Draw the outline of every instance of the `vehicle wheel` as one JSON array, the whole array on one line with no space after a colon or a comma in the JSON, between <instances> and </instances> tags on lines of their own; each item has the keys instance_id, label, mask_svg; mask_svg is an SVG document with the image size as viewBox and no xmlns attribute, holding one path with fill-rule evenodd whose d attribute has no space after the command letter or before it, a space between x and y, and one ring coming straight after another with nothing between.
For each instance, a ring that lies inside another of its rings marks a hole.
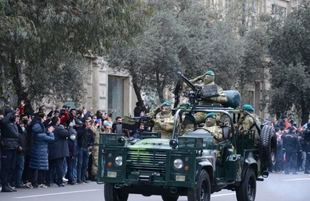
<instances>
[{"instance_id":1,"label":"vehicle wheel","mask_svg":"<svg viewBox=\"0 0 310 201\"><path fill-rule=\"evenodd\" d=\"M276 155L276 138L273 127L268 125L266 125L262 128L260 138L260 156L262 167L262 171L266 171L271 169L274 161L275 157L271 157Z\"/></svg>"},{"instance_id":2,"label":"vehicle wheel","mask_svg":"<svg viewBox=\"0 0 310 201\"><path fill-rule=\"evenodd\" d=\"M253 169L249 168L246 173L244 178L240 185L236 190L236 196L238 201L253 201L255 200L256 190L256 177L255 173Z\"/></svg>"},{"instance_id":3,"label":"vehicle wheel","mask_svg":"<svg viewBox=\"0 0 310 201\"><path fill-rule=\"evenodd\" d=\"M128 199L128 193L123 191L124 190L119 189L115 189L113 184L106 183L104 186L104 195L105 201L127 201Z\"/></svg>"},{"instance_id":4,"label":"vehicle wheel","mask_svg":"<svg viewBox=\"0 0 310 201\"><path fill-rule=\"evenodd\" d=\"M197 187L193 189L188 189L187 198L188 196L188 201L210 201L211 193L211 188L210 179L208 173L204 170L203 169L200 173L198 178Z\"/></svg>"},{"instance_id":5,"label":"vehicle wheel","mask_svg":"<svg viewBox=\"0 0 310 201\"><path fill-rule=\"evenodd\" d=\"M162 195L162 200L165 201L177 201L179 197L179 195L165 194L166 195Z\"/></svg>"}]
</instances>

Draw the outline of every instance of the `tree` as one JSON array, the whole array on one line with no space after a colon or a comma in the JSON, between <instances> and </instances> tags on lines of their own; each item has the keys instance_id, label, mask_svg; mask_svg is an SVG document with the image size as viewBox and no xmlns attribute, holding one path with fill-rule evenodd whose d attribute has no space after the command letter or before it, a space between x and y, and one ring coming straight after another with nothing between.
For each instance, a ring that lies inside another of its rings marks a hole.
<instances>
[{"instance_id":1,"label":"tree","mask_svg":"<svg viewBox=\"0 0 310 201\"><path fill-rule=\"evenodd\" d=\"M116 45L113 52L110 55L109 59L111 66L123 68L128 70L132 77L133 84L138 100L142 102L141 90L147 91L149 90L156 91L160 100L163 100L163 89L168 86L174 83L177 71L180 67L178 56L180 45L184 39L182 37L184 32L181 27L176 21L175 13L177 9L175 9L176 3L175 1L163 1L150 5L154 11L151 13L150 17L146 19L143 32L138 35L133 39L133 43L127 44L120 47L120 43Z\"/></svg>"},{"instance_id":2,"label":"tree","mask_svg":"<svg viewBox=\"0 0 310 201\"><path fill-rule=\"evenodd\" d=\"M187 76L192 77L205 72L209 68L213 68L217 73L217 82L226 88L230 88L236 81L230 78L236 76L238 71L237 69L241 62L241 57L243 53L242 43L238 38L228 21L221 21L216 14L194 1L173 1L160 1L152 5L153 11L150 18L146 18L145 24L143 32L133 39L133 43L124 46L117 44L114 49L113 53L109 55L109 60L112 66L125 67L133 77L133 86L141 90L156 90L159 99L163 99L163 89L174 85L177 80L177 70L183 71ZM137 94L138 100L142 99L141 94Z\"/></svg>"},{"instance_id":3,"label":"tree","mask_svg":"<svg viewBox=\"0 0 310 201\"><path fill-rule=\"evenodd\" d=\"M307 3L291 13L283 23L278 23L272 22L268 33L271 37L270 50L274 65L272 67L271 72L272 78L271 83L273 88L271 109L276 113L284 112L294 105L301 112L302 122L306 122L308 119L310 98L309 93L310 90L307 84L310 78L310 57L309 59L310 51L310 34L309 36L310 28L309 24L310 20L310 4Z\"/></svg>"},{"instance_id":4,"label":"tree","mask_svg":"<svg viewBox=\"0 0 310 201\"><path fill-rule=\"evenodd\" d=\"M69 97L74 100L78 100L80 96L83 83L76 80L82 80L85 63L84 57L90 50L95 54L106 54L110 48L113 41L124 40L129 40L132 35L139 31L139 25L132 14L135 11L137 3L124 0L119 0L101 1L97 0L87 1L77 0L53 1L27 0L9 1L0 0L0 59L2 66L2 72L12 83L19 101L24 100L30 104L30 100L41 100L42 97L56 94L64 100Z\"/></svg>"}]
</instances>

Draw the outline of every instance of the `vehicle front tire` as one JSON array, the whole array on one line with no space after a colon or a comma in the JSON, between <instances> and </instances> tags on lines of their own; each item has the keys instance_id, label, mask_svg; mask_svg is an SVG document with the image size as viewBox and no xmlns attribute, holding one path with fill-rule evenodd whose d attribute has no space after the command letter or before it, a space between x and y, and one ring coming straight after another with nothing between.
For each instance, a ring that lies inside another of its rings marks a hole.
<instances>
[{"instance_id":1,"label":"vehicle front tire","mask_svg":"<svg viewBox=\"0 0 310 201\"><path fill-rule=\"evenodd\" d=\"M165 201L177 201L179 197L179 195L164 194L162 196L162 200Z\"/></svg>"},{"instance_id":2,"label":"vehicle front tire","mask_svg":"<svg viewBox=\"0 0 310 201\"><path fill-rule=\"evenodd\" d=\"M188 201L210 201L211 193L211 189L210 178L208 174L205 170L202 170L199 175L197 185L197 187L193 189L188 189L187 198L188 196Z\"/></svg>"},{"instance_id":3,"label":"vehicle front tire","mask_svg":"<svg viewBox=\"0 0 310 201\"><path fill-rule=\"evenodd\" d=\"M237 187L236 192L236 196L238 201L253 201L255 200L256 192L256 176L254 170L251 168L249 168L246 173L244 178L240 185L240 186Z\"/></svg>"},{"instance_id":4,"label":"vehicle front tire","mask_svg":"<svg viewBox=\"0 0 310 201\"><path fill-rule=\"evenodd\" d=\"M128 199L128 193L123 191L124 190L114 188L114 184L106 183L104 186L104 195L105 201L127 201Z\"/></svg>"}]
</instances>

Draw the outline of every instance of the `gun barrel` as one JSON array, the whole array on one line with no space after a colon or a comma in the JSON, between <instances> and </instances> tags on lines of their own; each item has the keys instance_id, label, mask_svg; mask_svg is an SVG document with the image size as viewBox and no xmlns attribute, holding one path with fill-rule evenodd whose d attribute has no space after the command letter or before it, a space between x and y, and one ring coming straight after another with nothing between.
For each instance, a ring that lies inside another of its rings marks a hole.
<instances>
[{"instance_id":1,"label":"gun barrel","mask_svg":"<svg viewBox=\"0 0 310 201\"><path fill-rule=\"evenodd\" d=\"M192 84L188 78L186 77L179 71L178 74L189 87L194 91L196 91L196 87Z\"/></svg>"}]
</instances>

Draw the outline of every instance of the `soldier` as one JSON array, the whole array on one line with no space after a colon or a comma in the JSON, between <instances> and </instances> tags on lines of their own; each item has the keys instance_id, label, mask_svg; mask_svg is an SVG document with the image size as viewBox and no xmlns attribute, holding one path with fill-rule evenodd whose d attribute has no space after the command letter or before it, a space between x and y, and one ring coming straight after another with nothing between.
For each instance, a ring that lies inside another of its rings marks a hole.
<instances>
[{"instance_id":1,"label":"soldier","mask_svg":"<svg viewBox=\"0 0 310 201\"><path fill-rule=\"evenodd\" d=\"M288 132L286 133L282 136L283 140L283 149L285 157L285 165L284 163L285 174L289 174L289 173L291 169L293 170L293 174L296 174L297 172L297 153L300 149L299 143L298 141L298 137L296 133L296 130L292 126L288 128Z\"/></svg>"},{"instance_id":2,"label":"soldier","mask_svg":"<svg viewBox=\"0 0 310 201\"><path fill-rule=\"evenodd\" d=\"M223 91L223 89L216 84L215 83L215 75L214 71L210 70L209 70L204 74L199 76L191 80L190 81L196 85L201 87L214 85L216 87L218 95L214 97L211 97L206 100L205 99L202 103L204 104L212 102L222 103L226 103L228 101L226 96Z\"/></svg>"},{"instance_id":3,"label":"soldier","mask_svg":"<svg viewBox=\"0 0 310 201\"><path fill-rule=\"evenodd\" d=\"M306 160L304 173L306 174L310 174L310 123L307 123L307 128L304 132L303 150L306 154Z\"/></svg>"},{"instance_id":4,"label":"soldier","mask_svg":"<svg viewBox=\"0 0 310 201\"><path fill-rule=\"evenodd\" d=\"M150 113L149 112L149 116L153 118L154 122L154 124L153 131L161 133L161 137L164 138L170 138L172 134L173 130L174 123L174 119L172 114L171 105L172 105L170 101L165 101L165 102L161 104L160 108L158 108L154 111Z\"/></svg>"},{"instance_id":5,"label":"soldier","mask_svg":"<svg viewBox=\"0 0 310 201\"><path fill-rule=\"evenodd\" d=\"M259 119L255 113L254 113L255 111L251 104L244 104L242 108L241 116L238 125L239 123L239 129L241 133L245 133L245 131L248 131L253 130L255 133L255 144L258 144L260 136L259 137L258 128L262 127L261 126L261 123Z\"/></svg>"},{"instance_id":6,"label":"soldier","mask_svg":"<svg viewBox=\"0 0 310 201\"><path fill-rule=\"evenodd\" d=\"M203 128L204 128L210 132L213 136L215 139L215 143L217 143L221 141L222 141L223 137L223 133L221 128L216 124L216 114L214 113L209 113L208 115L207 113L205 125Z\"/></svg>"}]
</instances>

